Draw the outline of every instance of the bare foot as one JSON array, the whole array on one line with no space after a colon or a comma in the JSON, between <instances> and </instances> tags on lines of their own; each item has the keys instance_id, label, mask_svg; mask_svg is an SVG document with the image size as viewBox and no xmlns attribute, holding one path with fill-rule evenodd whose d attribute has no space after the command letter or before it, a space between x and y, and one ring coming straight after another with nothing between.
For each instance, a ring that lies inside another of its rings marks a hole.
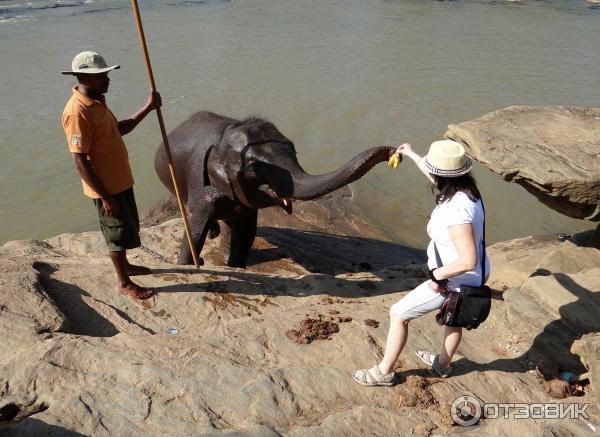
<instances>
[{"instance_id":1,"label":"bare foot","mask_svg":"<svg viewBox=\"0 0 600 437\"><path fill-rule=\"evenodd\" d=\"M132 282L123 286L118 285L114 288L121 294L129 296L135 299L144 300L148 299L154 295L153 291L146 288L140 286Z\"/></svg>"},{"instance_id":2,"label":"bare foot","mask_svg":"<svg viewBox=\"0 0 600 437\"><path fill-rule=\"evenodd\" d=\"M152 274L152 270L148 267L129 264L127 264L126 268L129 276L146 275Z\"/></svg>"}]
</instances>

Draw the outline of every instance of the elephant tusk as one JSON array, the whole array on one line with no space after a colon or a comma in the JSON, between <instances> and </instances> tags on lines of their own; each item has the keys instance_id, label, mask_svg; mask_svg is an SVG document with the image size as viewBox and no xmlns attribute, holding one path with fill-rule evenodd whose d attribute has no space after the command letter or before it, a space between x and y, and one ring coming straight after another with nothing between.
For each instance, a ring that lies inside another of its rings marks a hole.
<instances>
[{"instance_id":1,"label":"elephant tusk","mask_svg":"<svg viewBox=\"0 0 600 437\"><path fill-rule=\"evenodd\" d=\"M290 199L286 198L281 198L280 201L280 205L284 210L288 214L292 214L292 202Z\"/></svg>"}]
</instances>

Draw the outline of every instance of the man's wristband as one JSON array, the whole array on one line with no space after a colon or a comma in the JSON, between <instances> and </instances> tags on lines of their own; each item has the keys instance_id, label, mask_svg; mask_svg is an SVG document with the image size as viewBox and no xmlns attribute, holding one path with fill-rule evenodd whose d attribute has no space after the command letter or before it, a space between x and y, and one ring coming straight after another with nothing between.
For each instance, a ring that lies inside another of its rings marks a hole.
<instances>
[{"instance_id":1,"label":"man's wristband","mask_svg":"<svg viewBox=\"0 0 600 437\"><path fill-rule=\"evenodd\" d=\"M441 286L446 286L448 283L448 279L436 279L433 273L437 268L435 268L429 270L429 279Z\"/></svg>"}]
</instances>

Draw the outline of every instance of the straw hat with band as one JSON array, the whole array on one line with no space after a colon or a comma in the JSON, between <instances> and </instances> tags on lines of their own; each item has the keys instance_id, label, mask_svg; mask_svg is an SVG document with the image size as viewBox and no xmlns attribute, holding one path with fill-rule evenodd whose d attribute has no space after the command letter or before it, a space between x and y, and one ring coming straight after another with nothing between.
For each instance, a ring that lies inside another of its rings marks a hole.
<instances>
[{"instance_id":1,"label":"straw hat with band","mask_svg":"<svg viewBox=\"0 0 600 437\"><path fill-rule=\"evenodd\" d=\"M450 140L443 140L433 142L430 147L428 154L424 158L425 169L430 173L437 176L450 178L457 177L467 174L471 170L472 164L471 159L467 156L463 145L457 142Z\"/></svg>"},{"instance_id":2,"label":"straw hat with band","mask_svg":"<svg viewBox=\"0 0 600 437\"><path fill-rule=\"evenodd\" d=\"M86 51L78 54L73 58L72 65L72 70L68 71L62 71L61 74L69 75L84 74L97 74L107 72L115 69L119 69L120 65L107 66L107 63L103 57L97 53L92 51Z\"/></svg>"}]
</instances>

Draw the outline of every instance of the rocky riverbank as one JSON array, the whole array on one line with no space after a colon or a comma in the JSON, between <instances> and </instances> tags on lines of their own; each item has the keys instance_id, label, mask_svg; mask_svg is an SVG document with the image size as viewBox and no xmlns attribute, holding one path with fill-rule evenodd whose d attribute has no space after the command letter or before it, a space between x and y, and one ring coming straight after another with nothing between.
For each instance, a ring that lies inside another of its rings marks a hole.
<instances>
[{"instance_id":1,"label":"rocky riverbank","mask_svg":"<svg viewBox=\"0 0 600 437\"><path fill-rule=\"evenodd\" d=\"M142 229L144 248L132 251L132 260L152 267L155 273L137 280L159 292L153 300L142 305L114 292L114 275L99 233L65 234L43 241L14 241L0 247L0 414L0 436L28 436L249 435L432 435L467 431L478 435L593 435L600 422L597 400L600 382L599 321L596 311L600 302L600 250L579 246L580 237L562 241L551 235L525 238L491 245L494 297L490 318L476 331L466 332L454 365L454 376L446 380L432 377L412 351L439 347L441 332L432 315L413 322L407 347L398 364L400 384L390 388L365 388L352 381L351 372L376 362L385 344L389 306L425 278L422 252L381 240L379 232L346 213L344 195L318 201L299 203L292 218L270 210L263 218L248 270L214 266L219 251L212 241L204 254L208 264L198 270L174 265L182 227L178 218ZM453 425L449 406L456 397L469 394L485 402L588 404L585 420L484 419L470 429ZM591 371L590 383L580 387L552 380L564 369L577 374ZM155 223L170 216L168 205L154 210Z\"/></svg>"}]
</instances>

